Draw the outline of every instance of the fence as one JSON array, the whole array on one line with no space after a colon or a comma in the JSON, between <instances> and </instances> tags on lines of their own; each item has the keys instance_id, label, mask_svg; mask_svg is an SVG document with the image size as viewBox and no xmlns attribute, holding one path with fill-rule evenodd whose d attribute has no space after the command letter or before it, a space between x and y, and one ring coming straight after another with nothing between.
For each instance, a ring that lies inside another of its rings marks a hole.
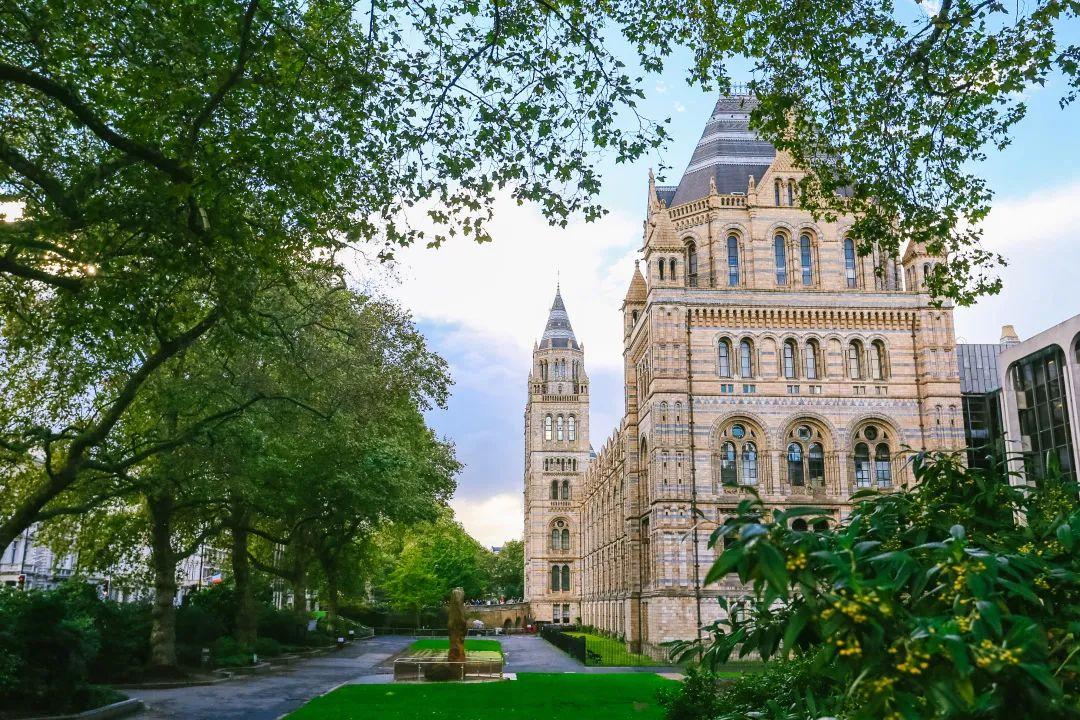
<instances>
[{"instance_id":1,"label":"fence","mask_svg":"<svg viewBox=\"0 0 1080 720\"><path fill-rule=\"evenodd\" d=\"M544 625L541 629L541 637L589 666L613 666L617 667L672 665L665 652L651 653L647 654L631 652L624 641L616 637L605 635L590 627L578 627L558 625Z\"/></svg>"},{"instance_id":2,"label":"fence","mask_svg":"<svg viewBox=\"0 0 1080 720\"><path fill-rule=\"evenodd\" d=\"M587 664L587 654L586 641L584 637L575 637L564 632L567 628L549 624L541 625L540 633L542 638L574 657L584 664Z\"/></svg>"}]
</instances>

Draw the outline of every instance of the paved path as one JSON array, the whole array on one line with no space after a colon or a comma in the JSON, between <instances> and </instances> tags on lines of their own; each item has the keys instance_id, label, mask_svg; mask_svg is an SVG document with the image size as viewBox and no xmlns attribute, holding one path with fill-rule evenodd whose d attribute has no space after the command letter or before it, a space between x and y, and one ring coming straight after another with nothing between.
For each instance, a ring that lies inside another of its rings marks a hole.
<instances>
[{"instance_id":1,"label":"paved path","mask_svg":"<svg viewBox=\"0 0 1080 720\"><path fill-rule=\"evenodd\" d=\"M359 678L388 672L377 667L385 659L409 645L415 638L398 636L383 636L355 643L341 651L303 661L273 674L236 679L214 685L158 690L132 690L124 692L143 701L149 708L136 716L137 720L273 720L295 709L310 699L339 685Z\"/></svg>"},{"instance_id":2,"label":"paved path","mask_svg":"<svg viewBox=\"0 0 1080 720\"><path fill-rule=\"evenodd\" d=\"M390 667L379 667L384 661L413 642L416 638L409 636L380 636L370 640L360 641L339 652L306 660L272 674L235 679L214 685L160 690L134 690L125 692L144 701L148 708L134 718L141 720L274 720L304 704L308 700L344 683L383 683L393 681ZM505 671L509 673L532 672L602 673L623 672L665 672L665 667L630 668L587 667L534 634L498 637L506 656Z\"/></svg>"}]
</instances>

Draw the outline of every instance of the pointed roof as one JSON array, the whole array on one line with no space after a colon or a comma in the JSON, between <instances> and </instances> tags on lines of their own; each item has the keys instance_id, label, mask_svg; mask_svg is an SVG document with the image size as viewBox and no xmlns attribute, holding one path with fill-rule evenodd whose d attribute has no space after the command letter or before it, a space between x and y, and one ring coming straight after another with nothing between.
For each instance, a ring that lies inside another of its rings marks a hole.
<instances>
[{"instance_id":1,"label":"pointed roof","mask_svg":"<svg viewBox=\"0 0 1080 720\"><path fill-rule=\"evenodd\" d=\"M557 284L556 293L540 344L540 348L567 348L580 349L569 320L568 315L561 294L561 290Z\"/></svg>"},{"instance_id":2,"label":"pointed roof","mask_svg":"<svg viewBox=\"0 0 1080 720\"><path fill-rule=\"evenodd\" d=\"M771 144L759 138L749 127L750 112L759 104L755 97L748 95L736 95L719 98L678 186L667 202L668 206L676 206L706 197L710 190L710 181L714 182L718 194L746 193L750 176L758 183L776 156L776 151Z\"/></svg>"},{"instance_id":3,"label":"pointed roof","mask_svg":"<svg viewBox=\"0 0 1080 720\"><path fill-rule=\"evenodd\" d=\"M635 268L633 276L626 295L624 299L624 305L631 304L644 304L647 297L647 286L644 278L640 270L640 266L635 261Z\"/></svg>"}]
</instances>

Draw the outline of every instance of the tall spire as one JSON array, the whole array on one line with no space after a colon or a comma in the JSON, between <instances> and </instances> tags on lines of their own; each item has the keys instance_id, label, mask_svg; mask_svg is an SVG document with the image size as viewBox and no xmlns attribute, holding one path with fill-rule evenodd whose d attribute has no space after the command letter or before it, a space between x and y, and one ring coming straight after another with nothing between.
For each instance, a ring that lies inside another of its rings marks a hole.
<instances>
[{"instance_id":1,"label":"tall spire","mask_svg":"<svg viewBox=\"0 0 1080 720\"><path fill-rule=\"evenodd\" d=\"M544 348L579 348L561 295L561 289L557 282L556 293L545 328L540 345Z\"/></svg>"}]
</instances>

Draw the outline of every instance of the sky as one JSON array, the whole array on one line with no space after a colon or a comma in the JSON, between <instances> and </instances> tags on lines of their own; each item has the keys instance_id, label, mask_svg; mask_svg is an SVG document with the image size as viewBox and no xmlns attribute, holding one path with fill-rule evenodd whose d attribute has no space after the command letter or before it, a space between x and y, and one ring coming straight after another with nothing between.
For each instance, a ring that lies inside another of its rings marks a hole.
<instances>
[{"instance_id":1,"label":"sky","mask_svg":"<svg viewBox=\"0 0 1080 720\"><path fill-rule=\"evenodd\" d=\"M565 228L550 228L535 207L518 205L506 196L498 198L490 231L494 241L480 245L459 238L436 250L415 247L404 250L383 289L409 309L432 347L448 360L455 383L448 408L430 412L427 419L439 434L454 442L463 467L451 505L467 531L488 547L523 535L524 410L532 347L542 333L558 279L576 337L584 344L586 369L591 381L591 444L600 447L622 415L621 305L641 242L649 168L667 165L667 182L676 182L698 139L716 98L686 84L678 58L663 75L648 77L642 113L655 120L670 117L672 141L664 151L627 166L606 165L599 200L610 212L598 222L573 221ZM996 193L994 208L984 226L986 244L1006 256L1001 294L955 312L958 342L997 342L1002 324L1011 323L1023 339L1080 312L1080 158L1080 108L1059 109L1062 83L1053 82L1028 94L1029 116L1015 129L1013 145L989 158L978 168Z\"/></svg>"}]
</instances>

